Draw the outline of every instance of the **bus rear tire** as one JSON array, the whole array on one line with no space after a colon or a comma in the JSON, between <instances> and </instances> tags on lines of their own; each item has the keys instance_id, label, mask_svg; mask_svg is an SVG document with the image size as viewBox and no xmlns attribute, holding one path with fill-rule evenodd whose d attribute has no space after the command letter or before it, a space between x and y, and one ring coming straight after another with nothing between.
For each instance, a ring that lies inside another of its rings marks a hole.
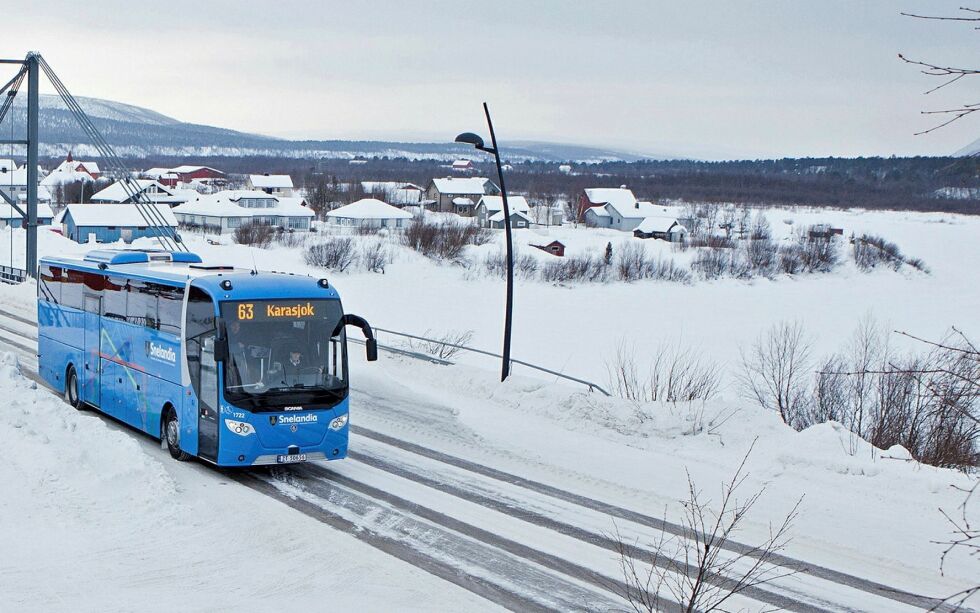
<instances>
[{"instance_id":1,"label":"bus rear tire","mask_svg":"<svg viewBox=\"0 0 980 613\"><path fill-rule=\"evenodd\" d=\"M85 404L81 401L78 386L78 378L74 366L69 366L65 381L65 401L70 405L77 410L82 410Z\"/></svg>"},{"instance_id":2,"label":"bus rear tire","mask_svg":"<svg viewBox=\"0 0 980 613\"><path fill-rule=\"evenodd\" d=\"M167 447L171 456L178 461L188 461L192 456L180 449L179 442L180 424L176 413L173 408L169 408L165 411L162 423L162 437L166 441Z\"/></svg>"}]
</instances>

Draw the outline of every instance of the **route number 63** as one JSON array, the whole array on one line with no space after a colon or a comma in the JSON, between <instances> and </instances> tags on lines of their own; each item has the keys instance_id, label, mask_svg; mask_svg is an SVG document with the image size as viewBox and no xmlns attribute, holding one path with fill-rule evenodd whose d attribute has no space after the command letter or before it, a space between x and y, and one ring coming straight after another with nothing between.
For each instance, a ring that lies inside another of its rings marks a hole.
<instances>
[{"instance_id":1,"label":"route number 63","mask_svg":"<svg viewBox=\"0 0 980 613\"><path fill-rule=\"evenodd\" d=\"M239 304L237 308L237 314L239 320L252 320L254 316L253 304L249 303Z\"/></svg>"}]
</instances>

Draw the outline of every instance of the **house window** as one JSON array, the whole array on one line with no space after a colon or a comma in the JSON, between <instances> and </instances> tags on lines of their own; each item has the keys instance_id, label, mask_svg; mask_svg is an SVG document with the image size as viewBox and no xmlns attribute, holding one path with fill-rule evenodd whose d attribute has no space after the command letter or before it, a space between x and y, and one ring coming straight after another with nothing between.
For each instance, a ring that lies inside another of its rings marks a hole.
<instances>
[{"instance_id":1,"label":"house window","mask_svg":"<svg viewBox=\"0 0 980 613\"><path fill-rule=\"evenodd\" d=\"M228 218L227 221L227 226L230 228L235 228L240 226L240 222L241 222L240 218Z\"/></svg>"}]
</instances>

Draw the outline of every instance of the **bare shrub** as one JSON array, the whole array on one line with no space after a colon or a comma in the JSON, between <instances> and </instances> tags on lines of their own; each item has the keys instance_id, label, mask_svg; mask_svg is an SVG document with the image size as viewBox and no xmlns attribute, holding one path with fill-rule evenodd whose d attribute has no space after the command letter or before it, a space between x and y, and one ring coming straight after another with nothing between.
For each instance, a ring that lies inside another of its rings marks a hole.
<instances>
[{"instance_id":1,"label":"bare shrub","mask_svg":"<svg viewBox=\"0 0 980 613\"><path fill-rule=\"evenodd\" d=\"M743 243L743 250L744 258L751 276L758 276L771 277L776 270L777 264L778 247L772 241L767 238L754 238Z\"/></svg>"},{"instance_id":2,"label":"bare shrub","mask_svg":"<svg viewBox=\"0 0 980 613\"><path fill-rule=\"evenodd\" d=\"M928 268L920 258L906 258L897 245L879 236L864 234L859 237L852 238L853 248L853 255L856 265L860 270L868 271L880 266L887 266L897 271L901 269L904 264L924 272L928 272Z\"/></svg>"},{"instance_id":3,"label":"bare shrub","mask_svg":"<svg viewBox=\"0 0 980 613\"><path fill-rule=\"evenodd\" d=\"M309 234L306 232L296 232L284 231L275 233L275 242L282 246L290 248L296 248L304 245Z\"/></svg>"},{"instance_id":4,"label":"bare shrub","mask_svg":"<svg viewBox=\"0 0 980 613\"><path fill-rule=\"evenodd\" d=\"M362 267L369 271L384 274L387 265L391 262L392 254L386 245L383 240L375 240L362 245L360 250L359 259Z\"/></svg>"},{"instance_id":5,"label":"bare shrub","mask_svg":"<svg viewBox=\"0 0 980 613\"><path fill-rule=\"evenodd\" d=\"M768 535L759 543L750 547L740 546L732 542L763 493L764 488L745 498L737 496L748 475L744 470L751 448L729 481L722 483L720 505L715 511L687 473L688 491L683 504L684 512L676 532L668 536L667 531L662 530L659 538L645 549L627 542L616 528L615 538L625 585L624 597L636 613L650 613L676 609L676 604L685 612L727 610L729 599L757 587L799 572L780 567L777 562L790 540L789 535L798 513L802 498L781 521L770 525Z\"/></svg>"},{"instance_id":6,"label":"bare shrub","mask_svg":"<svg viewBox=\"0 0 980 613\"><path fill-rule=\"evenodd\" d=\"M761 211L758 211L753 220L750 232L750 239L754 241L759 240L771 240L772 235L771 226L765 214Z\"/></svg>"},{"instance_id":7,"label":"bare shrub","mask_svg":"<svg viewBox=\"0 0 980 613\"><path fill-rule=\"evenodd\" d=\"M721 381L721 374L717 364L702 359L699 352L683 347L678 343L663 343L655 349L648 370L641 371L637 358L636 347L620 344L612 363L606 363L611 386L617 395L635 402L688 402L698 400L710 400L718 393Z\"/></svg>"},{"instance_id":8,"label":"bare shrub","mask_svg":"<svg viewBox=\"0 0 980 613\"><path fill-rule=\"evenodd\" d=\"M736 247L736 241L727 236L721 236L709 234L705 234L691 235L689 232L688 241L690 247L706 247L714 249L732 249Z\"/></svg>"},{"instance_id":9,"label":"bare shrub","mask_svg":"<svg viewBox=\"0 0 980 613\"><path fill-rule=\"evenodd\" d=\"M773 326L756 340L747 351L741 350L742 368L740 380L746 393L763 407L778 412L785 423L795 427L807 419L809 396L809 381L812 375L810 359L811 348L801 323L782 322Z\"/></svg>"},{"instance_id":10,"label":"bare shrub","mask_svg":"<svg viewBox=\"0 0 980 613\"><path fill-rule=\"evenodd\" d=\"M340 272L344 272L353 265L356 259L356 254L351 238L343 237L339 238L332 238L326 241L309 246L304 254L306 264Z\"/></svg>"},{"instance_id":11,"label":"bare shrub","mask_svg":"<svg viewBox=\"0 0 980 613\"><path fill-rule=\"evenodd\" d=\"M690 283L691 279L691 275L690 271L675 263L673 259L665 258L658 258L657 260L649 261L646 272L646 278L667 281L683 283Z\"/></svg>"},{"instance_id":12,"label":"bare shrub","mask_svg":"<svg viewBox=\"0 0 980 613\"><path fill-rule=\"evenodd\" d=\"M805 238L805 233L800 236L799 254L803 272L813 273L818 272L830 272L840 264L840 244L835 238Z\"/></svg>"},{"instance_id":13,"label":"bare shrub","mask_svg":"<svg viewBox=\"0 0 980 613\"><path fill-rule=\"evenodd\" d=\"M407 345L414 350L429 354L442 359L450 359L455 356L468 346L474 334L473 330L461 331L449 331L437 337L431 330L427 330L423 335L428 339L408 339Z\"/></svg>"},{"instance_id":14,"label":"bare shrub","mask_svg":"<svg viewBox=\"0 0 980 613\"><path fill-rule=\"evenodd\" d=\"M604 264L602 260L591 255L571 256L547 262L541 269L541 277L544 281L554 283L577 282L603 282L609 279L609 267Z\"/></svg>"},{"instance_id":15,"label":"bare shrub","mask_svg":"<svg viewBox=\"0 0 980 613\"><path fill-rule=\"evenodd\" d=\"M728 272L730 264L730 255L728 251L720 249L711 248L699 250L690 267L704 279L707 280L717 279L723 276Z\"/></svg>"},{"instance_id":16,"label":"bare shrub","mask_svg":"<svg viewBox=\"0 0 980 613\"><path fill-rule=\"evenodd\" d=\"M435 259L456 262L462 262L465 246L473 244L484 244L492 238L492 233L488 230L472 224L452 223L435 224L417 221L407 228L403 235L403 240L406 245L426 256Z\"/></svg>"},{"instance_id":17,"label":"bare shrub","mask_svg":"<svg viewBox=\"0 0 980 613\"><path fill-rule=\"evenodd\" d=\"M803 259L801 246L794 244L782 247L778 251L778 262L779 270L783 273L791 275L797 274L803 271Z\"/></svg>"},{"instance_id":18,"label":"bare shrub","mask_svg":"<svg viewBox=\"0 0 980 613\"><path fill-rule=\"evenodd\" d=\"M534 257L527 254L517 254L514 259L515 278L532 279L536 277L539 267L538 261ZM483 261L483 266L486 272L491 276L504 278L506 274L506 254L497 252L486 255Z\"/></svg>"},{"instance_id":19,"label":"bare shrub","mask_svg":"<svg viewBox=\"0 0 980 613\"><path fill-rule=\"evenodd\" d=\"M616 268L619 280L629 282L644 278L646 274L648 263L645 246L639 243L626 242L620 248L616 254ZM608 249L610 255L606 263L610 263L608 260L612 260L611 249Z\"/></svg>"},{"instance_id":20,"label":"bare shrub","mask_svg":"<svg viewBox=\"0 0 980 613\"><path fill-rule=\"evenodd\" d=\"M239 244L263 248L269 247L275 235L275 230L273 226L263 223L248 222L240 225L234 231L234 240Z\"/></svg>"}]
</instances>

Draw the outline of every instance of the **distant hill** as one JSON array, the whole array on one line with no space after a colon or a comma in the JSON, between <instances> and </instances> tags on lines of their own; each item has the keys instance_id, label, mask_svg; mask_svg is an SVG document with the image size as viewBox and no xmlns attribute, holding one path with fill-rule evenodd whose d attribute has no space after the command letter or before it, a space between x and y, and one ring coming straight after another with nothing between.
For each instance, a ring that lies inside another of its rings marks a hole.
<instances>
[{"instance_id":1,"label":"distant hill","mask_svg":"<svg viewBox=\"0 0 980 613\"><path fill-rule=\"evenodd\" d=\"M977 139L965 147L955 152L953 156L974 156L980 154L980 139Z\"/></svg>"},{"instance_id":2,"label":"distant hill","mask_svg":"<svg viewBox=\"0 0 980 613\"><path fill-rule=\"evenodd\" d=\"M403 157L411 159L427 159L448 160L459 158L485 159L482 154L475 154L472 148L450 143L419 143L376 141L324 140L293 140L274 138L211 126L186 123L145 108L101 99L78 97L78 101L108 142L124 157L183 156L189 157L212 156L308 158ZM42 95L39 122L41 156L60 157L71 147L84 156L93 154L88 139L58 96ZM592 147L542 142L519 142L503 148L505 157L513 161L531 160L592 162L607 161L632 161L652 157ZM19 95L11 112L15 122L15 130L22 130L26 120L26 101ZM9 117L2 130L9 135ZM665 159L671 156L652 156Z\"/></svg>"}]
</instances>

